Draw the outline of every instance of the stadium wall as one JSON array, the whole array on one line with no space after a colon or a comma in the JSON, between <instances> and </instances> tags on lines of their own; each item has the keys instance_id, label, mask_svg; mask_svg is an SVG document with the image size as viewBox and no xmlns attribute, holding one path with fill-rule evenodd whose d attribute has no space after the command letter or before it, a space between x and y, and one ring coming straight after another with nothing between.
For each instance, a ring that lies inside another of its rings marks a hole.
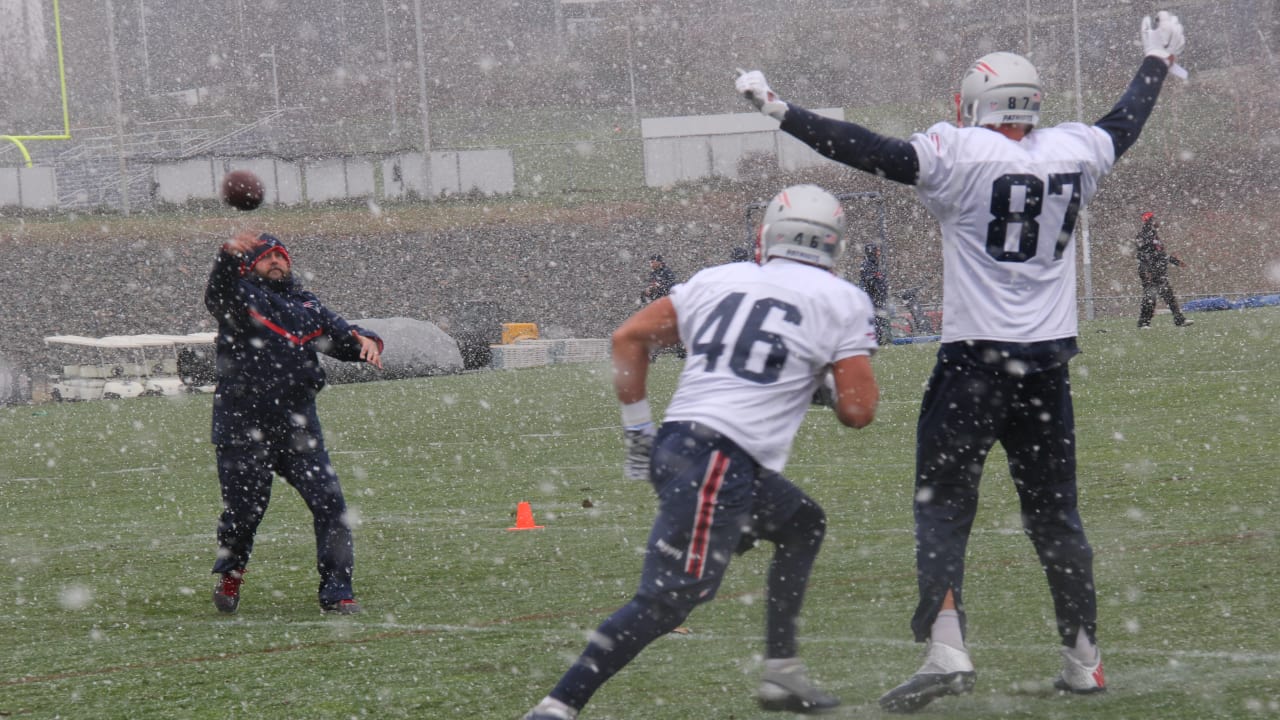
<instances>
[{"instance_id":1,"label":"stadium wall","mask_svg":"<svg viewBox=\"0 0 1280 720\"><path fill-rule=\"evenodd\" d=\"M204 201L217 201L221 177L233 169L249 169L263 179L267 192L263 204L287 206L373 198L394 200L425 196L422 154L415 151L388 156L311 158L296 161L271 157L232 158L210 157L164 162L132 163L135 173L140 165L149 173L153 203L175 206ZM511 150L485 149L431 152L431 196L436 197L477 193L485 195L511 194L515 187L515 169ZM0 208L18 208L32 210L60 210L55 169L49 165L26 168L0 168Z\"/></svg>"},{"instance_id":2,"label":"stadium wall","mask_svg":"<svg viewBox=\"0 0 1280 720\"><path fill-rule=\"evenodd\" d=\"M133 168L149 175L150 196L145 203L130 197L135 210L151 205L179 206L195 202L217 201L220 180L225 173L237 169L251 170L264 180L267 192L264 204L286 206L366 199L396 200L469 194L508 195L516 193L517 164L513 150L502 148L431 151L428 184L421 151L379 156L334 156L293 160L274 157L207 157L168 161L130 161ZM783 173L836 164L811 150L805 144L778 130L777 122L756 112L648 118L642 120L643 169L627 167L625 186L665 187L710 178L740 179L745 159L766 156ZM30 168L11 168L0 174L0 206L39 210L73 209L59 206L55 168L49 165ZM821 108L814 111L830 118L845 119L842 108ZM117 193L111 190L99 196L110 204ZM99 184L117 190L120 183L100 179ZM539 174L535 169L523 168L528 173Z\"/></svg>"},{"instance_id":3,"label":"stadium wall","mask_svg":"<svg viewBox=\"0 0 1280 720\"><path fill-rule=\"evenodd\" d=\"M744 159L755 154L775 156L780 169L787 171L816 167L834 162L814 152L802 142L778 130L778 121L757 113L734 113L713 115L647 118L640 121L644 147L644 180L647 187L665 187L680 183L714 177L738 180ZM826 117L844 120L844 110L840 108L822 108L814 111Z\"/></svg>"}]
</instances>

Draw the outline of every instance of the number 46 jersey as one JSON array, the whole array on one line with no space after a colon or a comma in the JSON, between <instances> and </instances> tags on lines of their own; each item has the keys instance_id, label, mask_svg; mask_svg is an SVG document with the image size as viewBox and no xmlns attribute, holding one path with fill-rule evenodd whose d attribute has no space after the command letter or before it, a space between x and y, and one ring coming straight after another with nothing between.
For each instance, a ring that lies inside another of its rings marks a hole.
<instances>
[{"instance_id":1,"label":"number 46 jersey","mask_svg":"<svg viewBox=\"0 0 1280 720\"><path fill-rule=\"evenodd\" d=\"M704 424L733 440L764 467L782 472L797 430L828 365L848 357L872 354L876 349L873 306L865 292L821 268L778 258L762 266L741 262L707 268L673 288L670 296L677 315L679 335L688 353L678 387L664 414L664 421L690 421Z\"/></svg>"},{"instance_id":2,"label":"number 46 jersey","mask_svg":"<svg viewBox=\"0 0 1280 720\"><path fill-rule=\"evenodd\" d=\"M918 196L940 223L943 235L943 341L984 340L1024 343L1077 336L1075 245L1072 237L1079 211L1093 198L1101 178L1111 171L1116 157L1112 137L1100 128L1077 123L1035 129L1019 142L984 127L960 128L941 122L910 139L919 160L919 176L915 185Z\"/></svg>"}]
</instances>

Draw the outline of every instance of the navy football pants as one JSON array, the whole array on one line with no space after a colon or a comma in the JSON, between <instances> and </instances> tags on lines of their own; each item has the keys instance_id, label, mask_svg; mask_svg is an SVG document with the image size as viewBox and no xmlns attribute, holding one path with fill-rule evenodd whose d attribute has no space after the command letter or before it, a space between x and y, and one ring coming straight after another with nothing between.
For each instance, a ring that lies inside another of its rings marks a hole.
<instances>
[{"instance_id":1,"label":"navy football pants","mask_svg":"<svg viewBox=\"0 0 1280 720\"><path fill-rule=\"evenodd\" d=\"M775 549L767 578L766 658L786 658L796 656L797 621L813 564L825 537L826 519L822 508L779 473L763 468L728 438L695 423L671 422L662 425L655 440L650 479L658 495L659 509L650 534L639 588L634 597L599 626L587 647L551 692L551 696L581 710L595 692L654 640L674 630L696 606L714 598L733 554L751 549L757 537L774 543Z\"/></svg>"},{"instance_id":2,"label":"navy football pants","mask_svg":"<svg viewBox=\"0 0 1280 720\"><path fill-rule=\"evenodd\" d=\"M278 474L298 491L312 514L317 550L317 567L320 577L319 601L324 605L353 597L352 580L354 557L352 532L347 522L345 501L337 476L321 442L317 447L299 451L262 445L216 447L223 508L217 528L218 557L212 572L221 573L245 568L250 560L256 531L266 511L272 491L273 473Z\"/></svg>"},{"instance_id":3,"label":"navy football pants","mask_svg":"<svg viewBox=\"0 0 1280 720\"><path fill-rule=\"evenodd\" d=\"M947 590L953 591L963 630L965 617L962 594L966 546L977 509L982 467L993 444L999 442L1007 454L1010 472L1020 500L1023 529L1035 548L1048 582L1062 643L1072 645L1080 627L1096 642L1096 598L1092 566L1093 552L1087 541L1077 507L1074 419L1067 364L1019 377L992 366L939 360L928 383L918 422L914 508L919 604L911 623L917 642L927 640Z\"/></svg>"}]
</instances>

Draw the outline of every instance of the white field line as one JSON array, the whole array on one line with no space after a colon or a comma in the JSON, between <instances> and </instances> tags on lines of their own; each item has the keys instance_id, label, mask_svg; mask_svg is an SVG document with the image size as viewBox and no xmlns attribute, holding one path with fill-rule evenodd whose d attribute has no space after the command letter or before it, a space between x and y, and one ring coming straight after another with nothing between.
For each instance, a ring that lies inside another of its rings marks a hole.
<instances>
[{"instance_id":1,"label":"white field line","mask_svg":"<svg viewBox=\"0 0 1280 720\"><path fill-rule=\"evenodd\" d=\"M529 623L556 622L558 618L539 618L534 620L513 619L483 626L440 624L403 624L390 620L377 623L348 621L362 629L388 632L458 634L500 634L541 637L549 640L564 639L567 631L562 628L529 627ZM1104 655L1147 658L1156 657L1177 660L1210 660L1249 664L1280 663L1280 652L1251 652L1238 650L1149 648L1104 642ZM852 648L924 648L908 639L878 638L859 636L839 636L826 633L816 636L799 636L799 642L804 645L820 644L846 646ZM682 642L730 642L736 645L758 643L761 638L757 635L733 635L697 631L695 620L691 633L669 636L671 640ZM1049 640L1042 644L998 644L977 642L970 644L971 653L978 659L985 650L1032 654L1052 650L1056 656L1056 645ZM208 623L246 628L279 629L279 620L246 620L242 615L235 618L210 618ZM336 618L289 622L290 626L333 627ZM175 625L190 626L194 621L190 618L172 619ZM147 621L149 626L162 626L164 622Z\"/></svg>"},{"instance_id":2,"label":"white field line","mask_svg":"<svg viewBox=\"0 0 1280 720\"><path fill-rule=\"evenodd\" d=\"M165 472L169 469L165 466L147 466L145 467L124 468L112 470L100 470L95 473L99 475L113 475L152 472Z\"/></svg>"}]
</instances>

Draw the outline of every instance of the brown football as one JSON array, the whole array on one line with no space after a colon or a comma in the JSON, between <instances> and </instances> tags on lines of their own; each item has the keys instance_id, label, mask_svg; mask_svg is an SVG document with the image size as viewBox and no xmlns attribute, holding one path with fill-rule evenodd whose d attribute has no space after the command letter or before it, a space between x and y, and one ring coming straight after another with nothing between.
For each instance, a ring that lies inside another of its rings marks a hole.
<instances>
[{"instance_id":1,"label":"brown football","mask_svg":"<svg viewBox=\"0 0 1280 720\"><path fill-rule=\"evenodd\" d=\"M260 206L264 198L264 187L260 179L253 172L246 170L234 170L225 176L222 183L222 199L229 205L241 211L248 211L253 210Z\"/></svg>"}]
</instances>

